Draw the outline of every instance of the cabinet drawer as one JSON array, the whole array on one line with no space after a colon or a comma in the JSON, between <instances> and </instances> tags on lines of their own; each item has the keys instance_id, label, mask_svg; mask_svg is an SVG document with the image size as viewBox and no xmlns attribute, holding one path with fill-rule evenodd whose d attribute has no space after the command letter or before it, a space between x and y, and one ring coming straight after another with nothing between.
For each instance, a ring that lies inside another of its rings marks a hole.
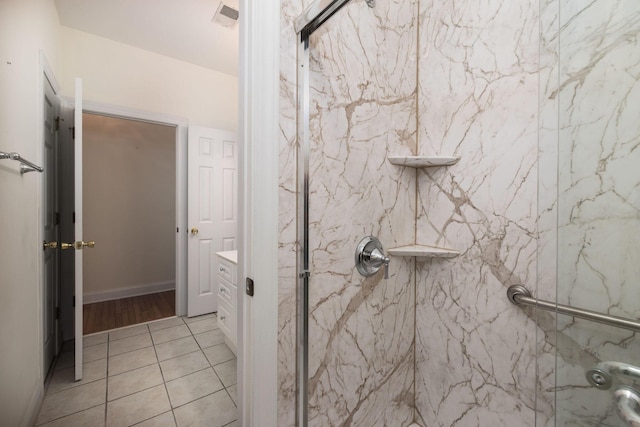
<instances>
[{"instance_id":1,"label":"cabinet drawer","mask_svg":"<svg viewBox=\"0 0 640 427\"><path fill-rule=\"evenodd\" d=\"M236 345L236 323L235 314L231 314L234 312L229 305L225 301L220 301L218 305L218 324L223 333Z\"/></svg>"},{"instance_id":2,"label":"cabinet drawer","mask_svg":"<svg viewBox=\"0 0 640 427\"><path fill-rule=\"evenodd\" d=\"M220 300L226 302L233 307L236 307L237 294L237 290L236 286L232 284L227 280L220 276L218 276L218 296Z\"/></svg>"},{"instance_id":3,"label":"cabinet drawer","mask_svg":"<svg viewBox=\"0 0 640 427\"><path fill-rule=\"evenodd\" d=\"M219 264L218 267L218 275L224 278L233 284L236 284L236 265L232 263L225 259L218 257Z\"/></svg>"}]
</instances>

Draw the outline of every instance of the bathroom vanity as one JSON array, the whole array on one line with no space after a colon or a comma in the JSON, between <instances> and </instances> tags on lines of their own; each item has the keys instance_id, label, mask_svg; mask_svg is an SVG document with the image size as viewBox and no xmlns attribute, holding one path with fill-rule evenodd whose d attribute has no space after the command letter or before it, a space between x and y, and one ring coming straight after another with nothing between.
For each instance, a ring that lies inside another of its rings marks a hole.
<instances>
[{"instance_id":1,"label":"bathroom vanity","mask_svg":"<svg viewBox=\"0 0 640 427\"><path fill-rule=\"evenodd\" d=\"M230 251L216 252L219 262L218 275L218 324L225 336L225 342L235 355L237 347L237 250Z\"/></svg>"}]
</instances>

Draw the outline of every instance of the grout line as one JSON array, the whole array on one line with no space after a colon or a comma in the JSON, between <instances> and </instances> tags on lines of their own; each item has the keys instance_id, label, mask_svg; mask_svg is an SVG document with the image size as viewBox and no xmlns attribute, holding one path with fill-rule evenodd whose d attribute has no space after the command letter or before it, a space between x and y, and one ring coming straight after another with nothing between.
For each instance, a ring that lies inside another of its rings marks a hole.
<instances>
[{"instance_id":1,"label":"grout line","mask_svg":"<svg viewBox=\"0 0 640 427\"><path fill-rule=\"evenodd\" d=\"M61 419L67 417L86 411L92 409L96 408L104 404L105 403L101 403L96 405L88 407L84 409L80 410L57 417L40 424L35 424L34 427L43 426L45 425ZM105 418L106 416L106 409L105 410ZM105 407L106 408L106 404Z\"/></svg>"},{"instance_id":2,"label":"grout line","mask_svg":"<svg viewBox=\"0 0 640 427\"><path fill-rule=\"evenodd\" d=\"M159 359L157 352L155 341L153 339L153 335L152 337L152 341L155 357L156 355L156 361L160 370L161 375L163 382L163 384L169 405L170 410L173 416L174 422L177 427L177 420L176 420L173 406L171 400L168 390L163 371ZM183 322L184 324L184 319Z\"/></svg>"},{"instance_id":3,"label":"grout line","mask_svg":"<svg viewBox=\"0 0 640 427\"><path fill-rule=\"evenodd\" d=\"M106 360L107 365L106 368L105 388L104 411L104 420L105 426L107 425L108 409L108 400L109 378L109 354L111 339L110 333L107 331L107 336L106 345L107 343ZM83 350L83 358L84 356L84 348Z\"/></svg>"}]
</instances>

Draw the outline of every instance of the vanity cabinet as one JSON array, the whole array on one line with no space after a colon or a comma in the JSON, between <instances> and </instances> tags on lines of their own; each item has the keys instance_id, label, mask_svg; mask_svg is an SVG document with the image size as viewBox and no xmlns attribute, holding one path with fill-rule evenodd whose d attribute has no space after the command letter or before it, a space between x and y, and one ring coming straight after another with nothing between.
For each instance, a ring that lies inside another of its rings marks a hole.
<instances>
[{"instance_id":1,"label":"vanity cabinet","mask_svg":"<svg viewBox=\"0 0 640 427\"><path fill-rule=\"evenodd\" d=\"M237 347L237 269L237 251L225 251L223 252L217 252L219 266L217 274L218 280L218 324L225 336L225 342L235 355Z\"/></svg>"}]
</instances>

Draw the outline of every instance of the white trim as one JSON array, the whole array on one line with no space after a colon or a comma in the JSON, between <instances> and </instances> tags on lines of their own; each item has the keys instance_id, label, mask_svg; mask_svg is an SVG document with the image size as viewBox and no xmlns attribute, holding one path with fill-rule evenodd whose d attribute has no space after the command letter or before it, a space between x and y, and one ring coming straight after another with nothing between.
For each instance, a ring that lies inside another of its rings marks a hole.
<instances>
[{"instance_id":1,"label":"white trim","mask_svg":"<svg viewBox=\"0 0 640 427\"><path fill-rule=\"evenodd\" d=\"M46 372L44 372L44 350L43 346L44 338L44 273L43 257L39 254L37 264L38 277L37 320L38 327L37 342L37 347L39 351L38 382L29 402L28 406L21 424L26 427L34 425L43 400L44 392L44 383ZM44 133L43 129L44 117L43 101L45 96L45 78L50 82L55 94L59 96L60 88L57 79L43 51L38 51L39 59L39 72L37 81L36 118L37 140L36 157L32 160L41 165L44 158ZM37 174L41 177L37 180L36 189L36 196L38 201L38 217L41 221L37 229L37 239L33 247L39 247L43 241L44 207L43 199L44 195L44 174Z\"/></svg>"},{"instance_id":2,"label":"white trim","mask_svg":"<svg viewBox=\"0 0 640 427\"><path fill-rule=\"evenodd\" d=\"M55 94L59 96L61 92L61 88L51 66L46 58L44 51L40 50L39 52L40 66L42 71L46 76L50 83Z\"/></svg>"},{"instance_id":3,"label":"white trim","mask_svg":"<svg viewBox=\"0 0 640 427\"><path fill-rule=\"evenodd\" d=\"M83 101L83 111L112 117L138 120L146 122L174 126L176 127L176 227L181 231L176 236L176 316L186 316L187 312L187 183L187 144L188 120L182 117L140 110L91 101ZM72 100L65 97L63 101L69 105L73 105Z\"/></svg>"},{"instance_id":4,"label":"white trim","mask_svg":"<svg viewBox=\"0 0 640 427\"><path fill-rule=\"evenodd\" d=\"M29 404L26 411L20 424L21 427L29 427L34 426L37 420L37 417L43 401L44 395L44 384L41 382L37 384L37 385L29 401Z\"/></svg>"},{"instance_id":5,"label":"white trim","mask_svg":"<svg viewBox=\"0 0 640 427\"><path fill-rule=\"evenodd\" d=\"M248 297L243 292L239 299L239 344L239 424L245 426L277 426L278 387L277 374L278 313L278 221L279 109L279 74L280 2L276 0L251 1L241 0L240 38L240 116L239 137L241 150L240 163L240 200L242 216L240 234L238 287L243 290L245 277L253 277L255 284L255 297Z\"/></svg>"},{"instance_id":6,"label":"white trim","mask_svg":"<svg viewBox=\"0 0 640 427\"><path fill-rule=\"evenodd\" d=\"M164 281L154 283L144 284L128 287L123 287L106 290L90 292L83 292L83 304L87 304L106 301L137 296L173 290L177 287L175 281Z\"/></svg>"}]
</instances>

